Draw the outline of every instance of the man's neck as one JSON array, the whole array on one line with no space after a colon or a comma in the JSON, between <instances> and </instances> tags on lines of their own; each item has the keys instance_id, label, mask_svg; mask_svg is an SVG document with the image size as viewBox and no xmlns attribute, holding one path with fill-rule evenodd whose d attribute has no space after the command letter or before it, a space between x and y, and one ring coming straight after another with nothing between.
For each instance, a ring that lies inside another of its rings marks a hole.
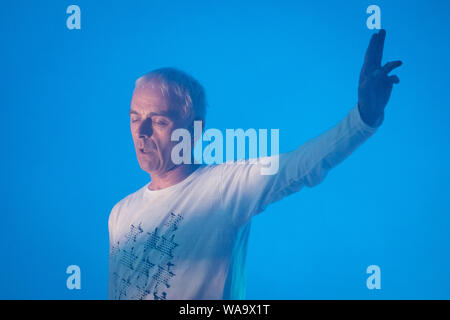
<instances>
[{"instance_id":1,"label":"man's neck","mask_svg":"<svg viewBox=\"0 0 450 320\"><path fill-rule=\"evenodd\" d=\"M178 166L177 166L170 170L161 174L151 173L151 182L148 186L148 189L153 191L163 189L169 187L178 183L185 179L200 166L196 164L183 164Z\"/></svg>"}]
</instances>

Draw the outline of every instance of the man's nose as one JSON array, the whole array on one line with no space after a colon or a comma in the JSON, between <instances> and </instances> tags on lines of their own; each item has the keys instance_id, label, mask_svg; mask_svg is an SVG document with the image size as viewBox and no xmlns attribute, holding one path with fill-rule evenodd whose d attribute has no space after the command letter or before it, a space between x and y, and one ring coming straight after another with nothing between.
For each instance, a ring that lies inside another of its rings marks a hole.
<instances>
[{"instance_id":1,"label":"man's nose","mask_svg":"<svg viewBox=\"0 0 450 320\"><path fill-rule=\"evenodd\" d=\"M139 137L150 137L153 133L152 122L151 118L147 118L142 122L140 127L139 130Z\"/></svg>"}]
</instances>

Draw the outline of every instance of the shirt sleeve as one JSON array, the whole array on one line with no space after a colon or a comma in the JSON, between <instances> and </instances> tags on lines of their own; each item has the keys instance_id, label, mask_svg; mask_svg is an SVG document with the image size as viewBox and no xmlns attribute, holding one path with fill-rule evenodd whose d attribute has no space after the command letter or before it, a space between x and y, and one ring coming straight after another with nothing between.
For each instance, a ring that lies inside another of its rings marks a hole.
<instances>
[{"instance_id":1,"label":"shirt sleeve","mask_svg":"<svg viewBox=\"0 0 450 320\"><path fill-rule=\"evenodd\" d=\"M356 105L338 124L293 151L268 157L261 158L256 162L251 162L250 160L221 164L220 189L222 204L225 210L229 211L234 223L238 226L245 224L255 215L261 212L270 204L300 190L305 186L312 187L323 181L329 171L350 155L354 150L375 133L381 124L382 120L377 122L375 127L368 126L362 119ZM263 167L278 162L278 170L272 175L261 174Z\"/></svg>"}]
</instances>

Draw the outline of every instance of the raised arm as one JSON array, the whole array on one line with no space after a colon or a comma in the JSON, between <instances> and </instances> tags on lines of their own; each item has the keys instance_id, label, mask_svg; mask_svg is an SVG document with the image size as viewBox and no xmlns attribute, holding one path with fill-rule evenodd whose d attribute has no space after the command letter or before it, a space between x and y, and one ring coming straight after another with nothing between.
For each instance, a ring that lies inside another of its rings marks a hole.
<instances>
[{"instance_id":1,"label":"raised arm","mask_svg":"<svg viewBox=\"0 0 450 320\"><path fill-rule=\"evenodd\" d=\"M368 47L361 73L358 94L358 104L351 109L345 118L336 125L293 151L279 155L279 171L273 175L261 175L261 166L270 160L251 165L248 161L244 164L227 163L221 166L221 173L219 183L222 203L231 214L232 218L236 225L240 226L249 221L251 217L261 212L271 203L300 190L305 186L312 187L323 181L329 171L345 159L374 133L380 125L384 117L384 109L389 99L394 83L398 83L398 77L388 75L391 70L401 65L400 61L389 62L381 68L381 61L385 35L386 31L382 30L373 36Z\"/></svg>"}]
</instances>

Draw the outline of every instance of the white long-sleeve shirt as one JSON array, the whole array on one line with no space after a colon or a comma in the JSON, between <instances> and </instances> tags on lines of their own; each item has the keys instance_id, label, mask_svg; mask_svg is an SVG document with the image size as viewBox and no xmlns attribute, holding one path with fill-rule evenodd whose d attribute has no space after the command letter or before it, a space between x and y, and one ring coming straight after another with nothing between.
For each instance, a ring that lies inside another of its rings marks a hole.
<instances>
[{"instance_id":1,"label":"white long-sleeve shirt","mask_svg":"<svg viewBox=\"0 0 450 320\"><path fill-rule=\"evenodd\" d=\"M248 239L252 217L260 213L270 204L307 186L312 187L322 182L329 170L345 159L376 131L378 127L370 127L362 121L358 108L354 107L340 123L293 151L279 155L279 171L274 175L261 175L261 162L251 163L249 161L211 165L203 165L178 184L156 191L149 190L147 184L115 205L109 217L110 249L108 298L113 299L245 299L245 264Z\"/></svg>"}]
</instances>

